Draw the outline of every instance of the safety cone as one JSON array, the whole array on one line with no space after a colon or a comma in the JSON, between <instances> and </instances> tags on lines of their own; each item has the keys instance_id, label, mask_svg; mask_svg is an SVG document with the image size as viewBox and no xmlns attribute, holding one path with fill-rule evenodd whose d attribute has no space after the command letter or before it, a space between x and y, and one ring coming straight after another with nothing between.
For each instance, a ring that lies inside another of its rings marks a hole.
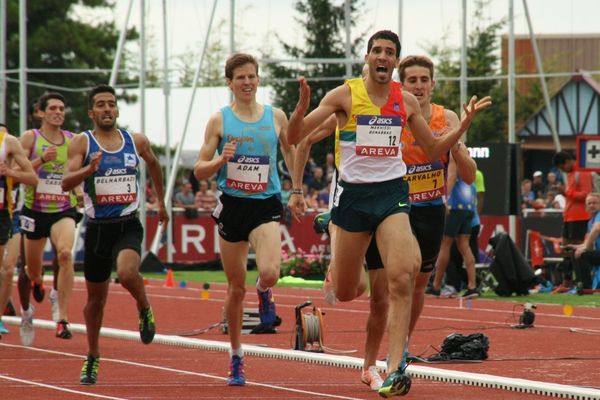
<instances>
[{"instance_id":1,"label":"safety cone","mask_svg":"<svg viewBox=\"0 0 600 400\"><path fill-rule=\"evenodd\" d=\"M173 276L173 272L171 268L169 268L168 270L167 268L167 273L164 284L164 287L175 287L175 284Z\"/></svg>"}]
</instances>

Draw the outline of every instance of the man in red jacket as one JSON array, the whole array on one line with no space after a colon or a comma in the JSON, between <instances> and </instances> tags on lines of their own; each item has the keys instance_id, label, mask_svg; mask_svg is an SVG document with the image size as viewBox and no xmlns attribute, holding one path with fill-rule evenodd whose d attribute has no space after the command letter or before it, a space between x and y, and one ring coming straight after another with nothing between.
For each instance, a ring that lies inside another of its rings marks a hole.
<instances>
[{"instance_id":1,"label":"man in red jacket","mask_svg":"<svg viewBox=\"0 0 600 400\"><path fill-rule=\"evenodd\" d=\"M590 214L586 210L585 203L586 195L593 191L592 176L590 172L580 171L576 171L576 161L573 155L565 151L560 151L554 155L553 160L554 165L567 174L567 179L565 190L566 204L563 213L563 219L562 244L566 249L570 249L570 245L574 245L583 243L587 229L587 222L590 218ZM571 255L569 250L569 254L564 254L565 257L562 263L563 269L563 283L555 289L553 293L561 293L569 291L572 285L573 264Z\"/></svg>"}]
</instances>

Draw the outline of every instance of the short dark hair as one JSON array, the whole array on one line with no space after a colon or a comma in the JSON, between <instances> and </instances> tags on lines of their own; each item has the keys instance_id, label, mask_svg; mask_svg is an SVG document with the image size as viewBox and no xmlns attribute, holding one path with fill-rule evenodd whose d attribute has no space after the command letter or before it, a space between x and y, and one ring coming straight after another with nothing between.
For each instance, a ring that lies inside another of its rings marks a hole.
<instances>
[{"instance_id":1,"label":"short dark hair","mask_svg":"<svg viewBox=\"0 0 600 400\"><path fill-rule=\"evenodd\" d=\"M553 165L557 167L564 165L568 160L574 160L575 158L572 154L568 152L563 150L556 153L553 157Z\"/></svg>"},{"instance_id":2,"label":"short dark hair","mask_svg":"<svg viewBox=\"0 0 600 400\"><path fill-rule=\"evenodd\" d=\"M91 89L91 90L88 94L88 109L92 110L94 103L94 96L100 93L109 93L113 94L116 99L116 94L115 90L112 86L104 84L100 84Z\"/></svg>"},{"instance_id":3,"label":"short dark hair","mask_svg":"<svg viewBox=\"0 0 600 400\"><path fill-rule=\"evenodd\" d=\"M0 123L0 127L4 127L4 128L8 129L7 125L1 122Z\"/></svg>"},{"instance_id":4,"label":"short dark hair","mask_svg":"<svg viewBox=\"0 0 600 400\"><path fill-rule=\"evenodd\" d=\"M374 41L378 39L383 39L391 41L395 44L396 48L396 57L399 57L401 49L401 44L397 34L389 30L382 30L377 32L370 37L368 41L367 48L367 53L370 53Z\"/></svg>"},{"instance_id":5,"label":"short dark hair","mask_svg":"<svg viewBox=\"0 0 600 400\"><path fill-rule=\"evenodd\" d=\"M64 96L59 93L55 92L48 92L41 96L38 100L39 108L41 111L45 111L45 110L48 105L49 100L54 99L60 100L64 105L66 105L66 101L64 97Z\"/></svg>"},{"instance_id":6,"label":"short dark hair","mask_svg":"<svg viewBox=\"0 0 600 400\"><path fill-rule=\"evenodd\" d=\"M249 63L254 65L256 69L257 76L258 76L259 68L258 64L256 60L252 55L243 53L236 53L228 58L225 64L225 77L230 80L233 79L233 71L237 68L241 66Z\"/></svg>"},{"instance_id":7,"label":"short dark hair","mask_svg":"<svg viewBox=\"0 0 600 400\"><path fill-rule=\"evenodd\" d=\"M405 78L405 69L415 65L418 66L423 67L428 69L430 73L430 79L433 79L434 73L434 65L431 59L425 56L417 55L409 55L411 56L404 57L399 64L398 69L399 77L401 82L403 82Z\"/></svg>"}]
</instances>

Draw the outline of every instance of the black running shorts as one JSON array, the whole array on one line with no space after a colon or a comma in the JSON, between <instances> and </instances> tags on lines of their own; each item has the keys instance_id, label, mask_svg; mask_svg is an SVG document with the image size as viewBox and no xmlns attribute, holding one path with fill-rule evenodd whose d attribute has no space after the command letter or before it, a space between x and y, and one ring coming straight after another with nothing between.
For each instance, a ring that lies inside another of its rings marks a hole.
<instances>
[{"instance_id":1,"label":"black running shorts","mask_svg":"<svg viewBox=\"0 0 600 400\"><path fill-rule=\"evenodd\" d=\"M130 249L141 255L141 246L143 235L143 228L136 214L132 214L129 216L111 219L92 219L88 220L85 236L84 251L84 273L86 280L97 283L101 283L107 281L110 277L113 267L116 267L116 261L119 254L122 250Z\"/></svg>"},{"instance_id":2,"label":"black running shorts","mask_svg":"<svg viewBox=\"0 0 600 400\"><path fill-rule=\"evenodd\" d=\"M219 199L219 203L213 212L212 217L217 223L219 234L222 238L228 242L234 242L247 241L252 230L263 224L271 222L279 222L283 214L283 209L280 197L274 196L264 199L244 198L231 196L226 194L222 194Z\"/></svg>"}]
</instances>

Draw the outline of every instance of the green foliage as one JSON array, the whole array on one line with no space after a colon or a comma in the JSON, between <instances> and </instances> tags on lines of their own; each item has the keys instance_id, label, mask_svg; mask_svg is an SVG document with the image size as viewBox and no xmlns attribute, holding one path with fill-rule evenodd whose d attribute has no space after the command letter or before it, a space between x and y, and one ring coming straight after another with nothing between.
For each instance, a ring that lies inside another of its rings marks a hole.
<instances>
[{"instance_id":1,"label":"green foliage","mask_svg":"<svg viewBox=\"0 0 600 400\"><path fill-rule=\"evenodd\" d=\"M111 68L116 50L119 33L113 21L88 24L76 19L73 9L76 5L87 10L113 9L114 5L110 0L30 0L28 4L27 17L27 68L77 69L100 68ZM77 132L90 127L90 121L87 115L86 90L100 83L108 83L109 73L82 74L78 73L65 74L61 73L29 73L28 102L31 102L47 91L57 91L66 96L68 109L64 128ZM18 0L7 0L7 33L7 69L19 69L19 29ZM19 134L19 89L16 75L12 75L7 88L7 123L12 133ZM136 30L128 30L127 40L133 40L137 38ZM118 83L126 83L133 80L120 74ZM121 67L129 62L129 55L124 52Z\"/></svg>"},{"instance_id":2,"label":"green foliage","mask_svg":"<svg viewBox=\"0 0 600 400\"><path fill-rule=\"evenodd\" d=\"M505 24L506 20L492 21L484 17L483 12L489 4L490 0L477 0L471 19L476 24L468 36L467 51L467 77L480 77L497 75L501 72L500 61L500 48L499 33ZM473 122L468 132L468 142L505 142L507 138L508 127L507 106L507 85L505 79L469 81L467 87L467 101L473 94L480 98L489 95L493 98L493 106L479 113ZM436 77L455 77L460 76L460 59L455 56L460 53L460 49L449 47L443 39L439 45L431 45L427 51L436 61ZM433 94L432 101L455 111L460 116L462 109L459 104L460 98L460 92L459 81L455 80L438 81ZM516 117L517 121L527 118L540 104L539 89L537 82L530 81L528 94L516 96Z\"/></svg>"},{"instance_id":3,"label":"green foliage","mask_svg":"<svg viewBox=\"0 0 600 400\"><path fill-rule=\"evenodd\" d=\"M302 48L286 43L277 36L285 54L291 59L308 58L345 58L344 3L339 1L337 6L330 0L300 0L295 3L295 9L297 13L295 20L301 27L304 40ZM333 64L295 64L289 66L282 64L270 64L264 66L268 83L273 87L275 94L274 104L284 110L288 115L294 110L298 97L298 85L295 78L303 74L308 80L311 87L311 101L309 112L316 107L327 92L343 83L342 77L345 76L345 66ZM318 164L323 164L326 153L332 151L332 140L327 140L313 145L312 154ZM359 9L361 5L358 0L352 0L350 6L351 23L353 28L359 17ZM351 51L353 57L357 57L359 46L364 39L365 34L360 34L352 40ZM354 76L359 76L363 65L356 65L351 69ZM327 80L310 80L319 77L333 77L341 79ZM264 54L262 58L269 58L270 54Z\"/></svg>"}]
</instances>

